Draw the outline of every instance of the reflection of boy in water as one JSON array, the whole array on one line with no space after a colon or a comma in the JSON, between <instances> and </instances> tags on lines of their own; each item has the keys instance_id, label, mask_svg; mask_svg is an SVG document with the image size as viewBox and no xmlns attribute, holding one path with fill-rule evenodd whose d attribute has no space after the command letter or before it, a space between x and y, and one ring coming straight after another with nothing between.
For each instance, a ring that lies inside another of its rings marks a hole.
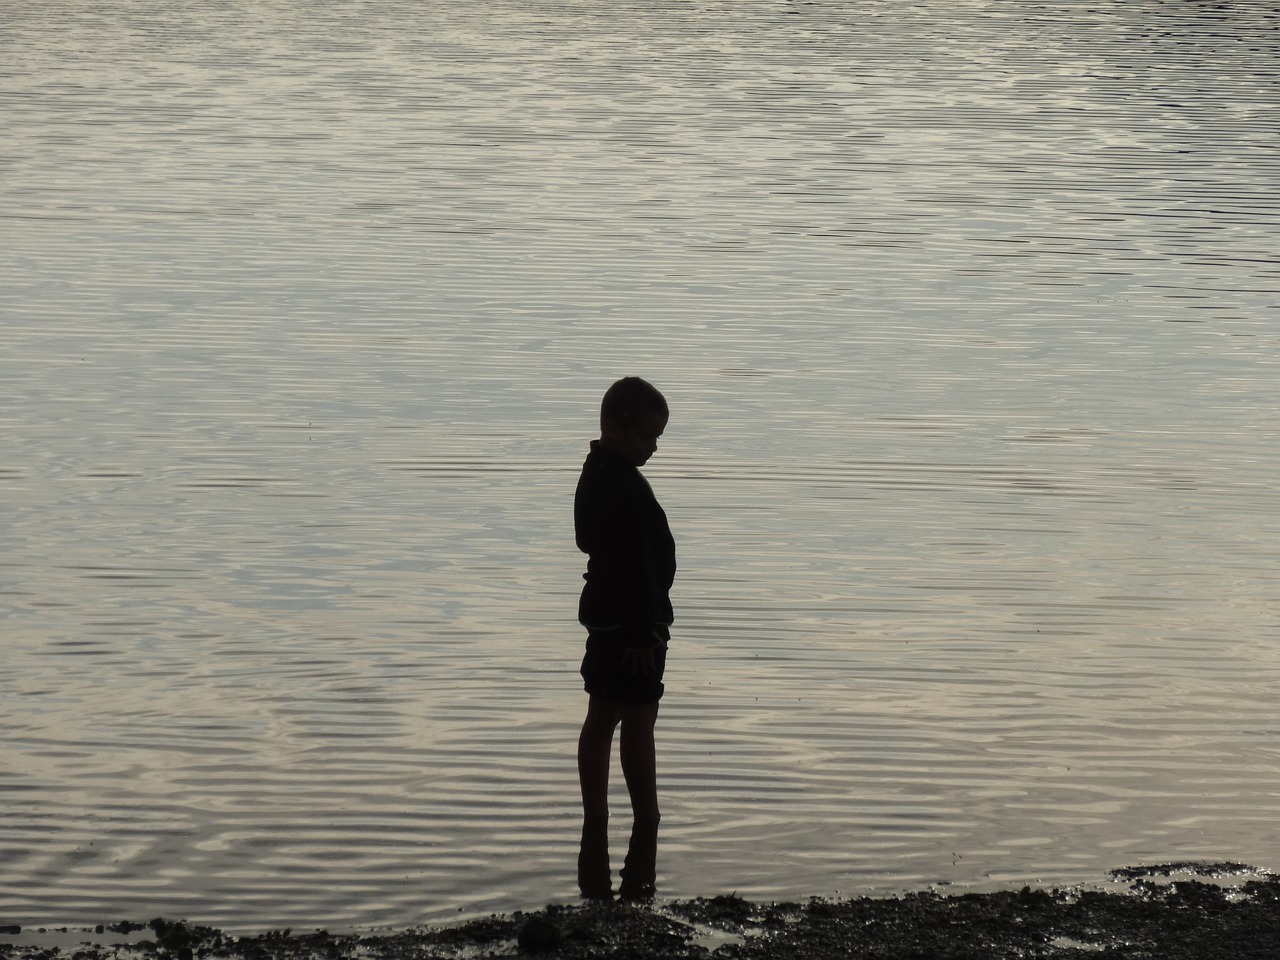
<instances>
[{"instance_id":1,"label":"reflection of boy in water","mask_svg":"<svg viewBox=\"0 0 1280 960\"><path fill-rule=\"evenodd\" d=\"M616 382L606 393L601 404L601 437L592 443L574 496L576 545L589 556L578 616L589 632L581 671L590 700L578 743L578 763L584 815L584 830L602 827L608 816L608 779L614 730L621 724L620 750L622 767L635 821L656 824L660 817L657 795L654 735L672 613L669 592L676 570L674 543L665 514L639 469L654 453L669 417L666 401L653 385L633 376Z\"/></svg>"}]
</instances>

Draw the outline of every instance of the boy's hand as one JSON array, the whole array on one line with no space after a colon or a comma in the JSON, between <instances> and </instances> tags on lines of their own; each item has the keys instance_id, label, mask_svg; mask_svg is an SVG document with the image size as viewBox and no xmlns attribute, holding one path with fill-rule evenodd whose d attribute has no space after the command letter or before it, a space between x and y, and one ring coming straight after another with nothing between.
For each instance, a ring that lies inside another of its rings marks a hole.
<instances>
[{"instance_id":1,"label":"boy's hand","mask_svg":"<svg viewBox=\"0 0 1280 960\"><path fill-rule=\"evenodd\" d=\"M661 647L657 644L642 648L628 647L624 650L623 664L631 673L643 676L650 676L656 673L656 668L655 652Z\"/></svg>"},{"instance_id":2,"label":"boy's hand","mask_svg":"<svg viewBox=\"0 0 1280 960\"><path fill-rule=\"evenodd\" d=\"M623 658L623 666L632 673L647 676L654 675L657 671L656 652L667 648L667 640L655 631L651 637L653 642L647 646L627 646L624 651Z\"/></svg>"}]
</instances>

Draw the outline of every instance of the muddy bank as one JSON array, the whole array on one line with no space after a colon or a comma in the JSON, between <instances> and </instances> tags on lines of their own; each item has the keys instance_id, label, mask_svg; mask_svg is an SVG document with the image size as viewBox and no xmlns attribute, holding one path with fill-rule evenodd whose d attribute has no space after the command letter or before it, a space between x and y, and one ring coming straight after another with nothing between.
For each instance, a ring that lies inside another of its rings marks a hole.
<instances>
[{"instance_id":1,"label":"muddy bank","mask_svg":"<svg viewBox=\"0 0 1280 960\"><path fill-rule=\"evenodd\" d=\"M830 958L880 958L896 960L995 960L1019 958L1159 958L1163 960L1273 960L1280 955L1280 879L1235 864L1183 865L1116 871L1114 891L1037 890L947 895L924 893L888 898L756 904L732 896L650 904L591 902L486 918L455 926L410 930L391 934L347 935L282 931L239 937L180 922L121 923L87 932L83 942L58 946L27 941L0 921L0 960L306 960L480 960L524 954L555 960L598 958L721 958L725 960L826 960Z\"/></svg>"}]
</instances>

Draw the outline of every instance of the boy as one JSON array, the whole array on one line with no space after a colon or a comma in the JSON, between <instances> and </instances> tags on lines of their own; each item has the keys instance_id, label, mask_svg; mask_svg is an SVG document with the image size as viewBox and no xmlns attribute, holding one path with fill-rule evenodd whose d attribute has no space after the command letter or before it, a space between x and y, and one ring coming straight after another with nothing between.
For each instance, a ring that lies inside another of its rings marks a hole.
<instances>
[{"instance_id":1,"label":"boy","mask_svg":"<svg viewBox=\"0 0 1280 960\"><path fill-rule=\"evenodd\" d=\"M621 763L636 824L657 824L660 818L656 782L654 731L673 613L669 593L676 571L674 542L664 512L638 468L652 456L670 417L666 401L652 385L635 376L616 381L605 394L601 406L601 438L592 442L575 494L575 531L577 547L589 556L579 607L579 621L589 630L581 672L590 699L578 746L578 763L584 815L584 835L602 830L608 816L608 781L613 732L621 724Z\"/></svg>"}]
</instances>

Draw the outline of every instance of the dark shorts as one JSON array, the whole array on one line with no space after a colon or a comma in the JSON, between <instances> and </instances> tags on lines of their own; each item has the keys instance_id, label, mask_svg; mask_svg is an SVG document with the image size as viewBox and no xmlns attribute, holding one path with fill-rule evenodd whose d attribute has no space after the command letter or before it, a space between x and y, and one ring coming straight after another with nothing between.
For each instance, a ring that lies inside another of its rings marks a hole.
<instances>
[{"instance_id":1,"label":"dark shorts","mask_svg":"<svg viewBox=\"0 0 1280 960\"><path fill-rule=\"evenodd\" d=\"M662 681L665 669L666 649L655 650L656 673L643 675L631 671L624 663L625 644L623 631L590 632L586 644L586 650L580 670L587 694L612 702L633 706L657 703L664 694L665 687Z\"/></svg>"}]
</instances>

